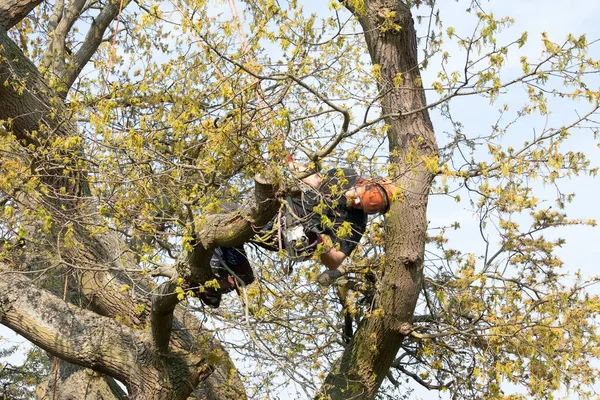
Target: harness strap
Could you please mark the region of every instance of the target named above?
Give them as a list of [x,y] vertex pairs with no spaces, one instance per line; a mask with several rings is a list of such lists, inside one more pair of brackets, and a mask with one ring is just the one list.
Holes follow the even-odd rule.
[[286,212],[284,220],[284,226],[283,239],[285,247],[289,257],[296,261],[303,261],[311,258],[318,244],[322,242],[321,232],[312,224],[308,222],[311,220],[300,216],[296,206],[289,195],[286,199]]

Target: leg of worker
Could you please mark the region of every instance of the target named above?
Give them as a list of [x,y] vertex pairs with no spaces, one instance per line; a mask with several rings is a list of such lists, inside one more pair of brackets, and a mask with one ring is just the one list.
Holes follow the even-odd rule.
[[[213,288],[207,287],[200,295],[200,299],[206,304],[211,307],[216,308],[220,305],[222,294],[230,292],[241,283],[235,280],[240,279],[244,285],[252,283],[255,278],[246,254],[243,245],[232,247],[228,247],[216,248],[211,261],[211,269],[217,281],[219,288]],[[234,277],[231,272],[235,275]]]
[[242,281],[235,282],[239,285],[248,285],[255,281],[255,277],[252,268],[249,262],[245,251],[243,245],[239,245],[231,248],[225,248],[223,252],[224,256],[224,260],[231,271],[235,274],[234,278]]

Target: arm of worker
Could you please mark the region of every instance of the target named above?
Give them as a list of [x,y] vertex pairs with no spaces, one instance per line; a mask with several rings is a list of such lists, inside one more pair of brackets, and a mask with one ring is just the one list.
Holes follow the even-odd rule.
[[333,248],[326,253],[321,254],[320,258],[322,263],[330,270],[338,269],[342,264],[346,257],[347,257],[345,253],[335,248]]
[[[322,178],[319,173],[315,173],[301,179],[303,182],[312,187],[316,189],[320,186],[322,182]],[[297,163],[290,158],[287,162],[288,168],[295,173],[307,171],[306,167]]]

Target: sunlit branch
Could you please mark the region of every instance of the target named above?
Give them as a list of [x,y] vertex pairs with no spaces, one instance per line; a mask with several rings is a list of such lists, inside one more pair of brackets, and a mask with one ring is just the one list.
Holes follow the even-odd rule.
[[[230,247],[245,243],[263,226],[270,221],[279,207],[274,185],[261,176],[256,176],[254,196],[249,198],[239,209],[229,213],[214,214],[206,216],[196,232],[196,242],[192,251],[183,253],[177,263],[177,278],[181,278],[189,284],[200,285],[213,278],[209,263],[215,248],[221,246]],[[175,289],[177,285],[174,279],[162,284],[153,296],[151,322],[154,344],[162,351],[166,350],[170,340],[173,312],[180,299]]]
[[99,14],[93,21],[83,42],[73,57],[73,65],[63,79],[68,90],[75,81],[98,47],[102,42],[105,31],[116,17],[118,13],[122,11],[129,4],[131,0],[123,0],[119,2],[107,2]]
[[53,28],[51,38],[42,58],[41,66],[45,69],[49,69],[53,63],[54,65],[53,73],[62,78],[66,70],[67,42],[67,36],[80,15],[85,4],[85,0],[77,0],[70,3],[68,8],[64,9],[64,2],[58,2],[55,7],[55,11],[49,28]]
[[[141,341],[139,334],[134,330],[125,327],[110,318],[102,317],[92,312],[72,306],[46,291],[36,287],[33,281],[18,273],[10,273],[8,265],[1,265],[4,272],[0,273],[0,318],[3,324],[52,354],[73,363],[107,373],[127,382],[130,378],[136,362],[136,354],[131,352],[134,343]],[[66,334],[74,331],[80,332],[76,335]],[[53,312],[43,312],[43,308]]]

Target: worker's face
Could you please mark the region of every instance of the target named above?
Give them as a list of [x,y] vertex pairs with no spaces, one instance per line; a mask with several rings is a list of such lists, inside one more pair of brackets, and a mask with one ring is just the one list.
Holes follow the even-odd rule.
[[[385,210],[385,203],[380,203],[375,205],[373,204],[368,205],[369,210],[365,210],[365,208],[363,205],[359,196],[357,188],[353,188],[345,192],[345,196],[347,201],[347,208],[358,209],[367,212],[368,214],[372,214],[383,213]],[[370,189],[373,190],[378,190],[376,189]]]
[[345,197],[347,201],[347,207],[355,209],[361,209],[362,211],[362,206],[361,201],[355,188],[353,188],[345,192]]

